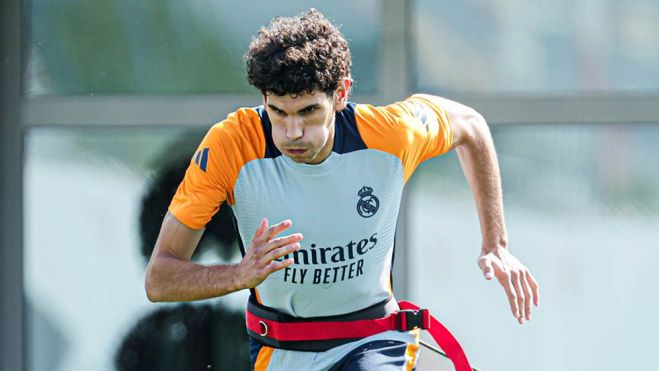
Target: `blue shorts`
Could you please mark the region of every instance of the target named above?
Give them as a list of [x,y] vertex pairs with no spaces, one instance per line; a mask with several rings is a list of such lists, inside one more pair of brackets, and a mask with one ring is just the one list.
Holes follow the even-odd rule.
[[403,332],[393,331],[389,331],[333,348],[324,352],[308,352],[277,349],[261,345],[250,338],[251,366],[254,371],[306,370],[319,371],[364,371],[368,370],[385,371],[415,370],[419,349],[419,342],[418,331]]

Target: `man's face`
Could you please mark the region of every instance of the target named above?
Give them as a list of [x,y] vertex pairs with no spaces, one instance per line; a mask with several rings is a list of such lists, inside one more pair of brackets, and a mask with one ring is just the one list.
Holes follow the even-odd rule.
[[264,97],[265,106],[272,125],[272,136],[275,146],[286,156],[299,163],[317,164],[323,162],[330,154],[333,148],[335,111],[337,107],[335,100],[324,92],[317,91],[311,94],[305,93],[293,96],[289,95],[282,96],[268,95]]

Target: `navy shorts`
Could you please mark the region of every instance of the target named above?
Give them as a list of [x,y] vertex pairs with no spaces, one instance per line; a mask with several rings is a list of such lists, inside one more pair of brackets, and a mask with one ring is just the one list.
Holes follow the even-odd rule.
[[408,349],[408,343],[397,341],[383,340],[366,343],[353,350],[332,367],[329,371],[358,371],[377,370],[388,371],[415,370],[415,363],[406,368],[402,368],[408,363],[405,357]]
[[385,371],[415,370],[419,350],[418,331],[405,332],[389,331],[357,341],[336,347],[324,352],[306,352],[277,349],[261,345],[250,338],[251,364],[254,371],[304,370],[319,371],[364,371],[368,370]]

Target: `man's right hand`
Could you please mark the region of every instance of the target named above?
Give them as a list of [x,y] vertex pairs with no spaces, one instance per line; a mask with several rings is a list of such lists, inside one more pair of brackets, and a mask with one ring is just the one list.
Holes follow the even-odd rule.
[[273,238],[288,228],[293,224],[290,220],[285,220],[277,224],[268,227],[268,220],[263,218],[242,260],[238,265],[238,281],[240,286],[244,288],[253,288],[257,286],[267,278],[272,273],[285,268],[293,264],[294,260],[290,258],[279,261],[276,260],[294,252],[300,248],[299,241],[303,238],[302,234],[298,233],[276,238]]

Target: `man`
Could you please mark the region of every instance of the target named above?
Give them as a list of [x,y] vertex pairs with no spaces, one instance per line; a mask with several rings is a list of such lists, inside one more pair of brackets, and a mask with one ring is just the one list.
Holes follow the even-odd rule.
[[[337,331],[381,318],[398,312],[398,304],[392,299],[391,272],[395,228],[403,186],[421,162],[456,148],[477,205],[483,240],[478,264],[487,279],[497,278],[508,296],[512,313],[520,323],[531,319],[531,300],[538,306],[538,285],[529,271],[508,250],[498,165],[486,120],[470,107],[435,96],[417,94],[403,101],[382,107],[349,103],[351,58],[348,44],[336,28],[316,10],[291,18],[276,18],[252,40],[247,57],[248,81],[263,93],[263,106],[238,110],[211,128],[196,152],[166,215],[147,271],[146,288],[150,301],[188,301],[216,297],[246,288],[252,291],[248,308],[248,329],[251,337],[252,367],[257,370],[365,370],[414,369],[418,350],[418,331],[386,330],[367,336],[332,336],[333,328],[317,330],[322,323],[347,323]],[[239,232],[256,231],[250,240],[242,234],[243,260],[235,265],[202,266],[189,261],[206,224],[224,201],[234,209]]]

